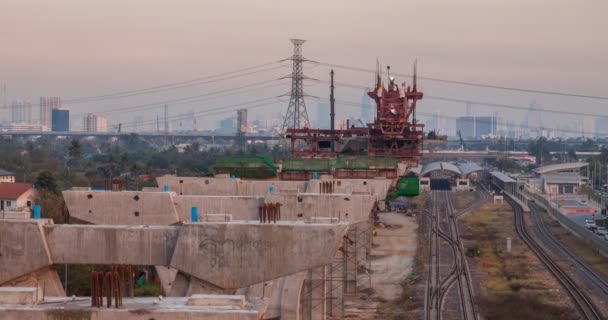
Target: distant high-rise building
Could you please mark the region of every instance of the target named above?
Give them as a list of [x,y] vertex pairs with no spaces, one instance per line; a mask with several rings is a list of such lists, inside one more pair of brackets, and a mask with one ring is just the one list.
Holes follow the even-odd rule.
[[530,138],[534,138],[542,136],[542,131],[543,125],[541,115],[541,111],[538,104],[534,101],[530,106],[527,117],[527,124],[528,134]]
[[591,137],[596,136],[595,123],[594,118],[590,116],[587,116],[583,117],[583,124],[582,128],[583,132],[582,133],[584,137]]
[[70,127],[69,110],[61,109],[53,109],[52,112],[52,126],[51,130],[57,132],[68,132]]
[[245,134],[248,130],[247,117],[247,109],[238,109],[237,112],[237,135],[241,136]]
[[108,130],[107,118],[105,116],[89,113],[83,117],[83,130],[87,132],[107,132]]
[[40,124],[49,128],[51,128],[52,122],[52,109],[62,109],[62,97],[40,97]]
[[135,132],[139,132],[137,131],[143,130],[143,118],[141,115],[137,115],[132,118],[132,131]]
[[16,100],[11,103],[11,121],[14,123],[28,123],[28,124],[32,122],[32,104],[28,101]]
[[457,131],[461,132],[463,138],[481,138],[485,136],[496,136],[496,116],[478,116],[480,117],[472,116],[466,116],[457,118],[456,123]]
[[372,121],[372,112],[371,99],[368,94],[368,92],[372,90],[369,88],[365,88],[361,100],[361,116],[362,120],[365,124],[373,122]]

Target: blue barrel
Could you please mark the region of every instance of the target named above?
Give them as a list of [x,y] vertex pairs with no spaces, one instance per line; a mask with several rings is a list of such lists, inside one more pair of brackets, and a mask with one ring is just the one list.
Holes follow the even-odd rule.
[[194,207],[191,208],[191,218],[192,222],[198,222],[198,208],[194,206]]
[[272,184],[269,188],[269,192],[272,193],[274,192],[274,187]]
[[313,179],[316,179],[314,180],[318,179],[318,174],[315,170],[315,172],[313,172]]
[[169,186],[168,185],[164,185],[163,188],[164,192],[169,192]]
[[41,218],[41,208],[39,204],[36,204],[34,207],[34,219],[38,219],[37,220]]

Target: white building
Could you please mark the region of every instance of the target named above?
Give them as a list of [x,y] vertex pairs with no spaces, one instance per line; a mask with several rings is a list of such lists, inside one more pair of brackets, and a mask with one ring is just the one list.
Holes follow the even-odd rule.
[[0,184],[5,183],[14,183],[15,181],[15,173],[10,172],[2,169],[0,169]]
[[32,184],[26,183],[2,183],[0,186],[0,211],[24,211],[33,207],[33,201],[35,194],[35,190]]
[[89,113],[83,117],[83,131],[90,132],[108,132],[108,124],[106,116]]

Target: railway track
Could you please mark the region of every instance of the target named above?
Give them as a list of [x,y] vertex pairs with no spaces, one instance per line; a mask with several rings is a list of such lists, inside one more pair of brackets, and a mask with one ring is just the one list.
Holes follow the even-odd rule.
[[[452,203],[451,192],[433,191],[431,193],[432,211],[422,211],[429,221],[431,226],[429,237],[430,248],[428,257],[429,273],[427,280],[425,303],[425,319],[442,319],[445,299],[447,295],[454,286],[458,286],[458,294],[460,305],[461,319],[472,320],[477,320],[477,313],[473,299],[473,290],[468,266],[464,252],[464,247],[460,239],[457,221],[458,217],[467,212],[477,205],[479,200],[484,198],[483,193],[468,207],[456,212]],[[442,243],[447,246],[451,255],[451,263],[449,271],[442,278],[440,263],[447,259],[442,257]],[[448,223],[444,231],[441,227],[442,220]]]
[[602,292],[608,297],[608,282],[604,277],[594,270],[567,247],[554,237],[547,227],[544,220],[541,215],[542,209],[535,204],[531,204],[530,207],[532,211],[530,215],[535,225],[539,235],[545,239],[547,243],[553,246],[561,255],[566,257],[577,269],[581,273],[594,284],[597,289]]
[[558,281],[566,291],[571,298],[575,306],[580,312],[584,319],[591,319],[598,320],[602,318],[594,304],[589,298],[578,286],[568,274],[565,270],[564,270],[555,262],[551,259],[545,251],[530,235],[525,224],[523,209],[511,200],[507,200],[513,208],[514,214],[514,223],[516,231],[519,236],[530,249],[539,259],[547,269]]

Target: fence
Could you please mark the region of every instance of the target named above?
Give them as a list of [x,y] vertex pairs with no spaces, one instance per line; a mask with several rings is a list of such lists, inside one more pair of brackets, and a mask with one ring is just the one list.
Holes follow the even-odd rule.
[[553,218],[557,219],[560,224],[561,225],[572,233],[586,242],[603,255],[608,256],[608,241],[605,241],[603,238],[599,237],[586,228],[575,222],[566,216],[557,208],[555,204],[549,201],[541,195],[529,192],[525,190],[521,192],[517,191],[518,197],[521,197],[526,200],[529,205],[537,204],[543,207]]

